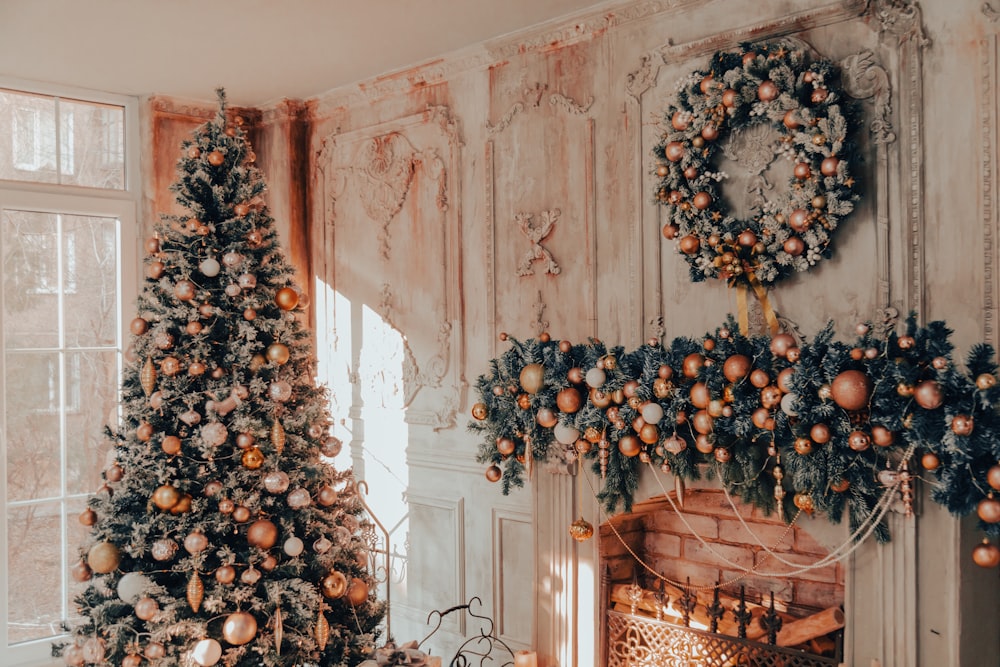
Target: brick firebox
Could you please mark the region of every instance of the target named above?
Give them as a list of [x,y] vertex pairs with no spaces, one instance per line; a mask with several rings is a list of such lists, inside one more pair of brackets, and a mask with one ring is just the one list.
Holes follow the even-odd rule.
[[[845,590],[844,566],[839,562],[793,575],[773,576],[747,575],[719,559],[692,532],[691,528],[716,552],[732,562],[761,572],[784,573],[796,568],[774,560],[760,545],[761,541],[786,561],[802,565],[814,564],[830,552],[803,527],[811,518],[803,516],[790,526],[776,517],[765,517],[760,510],[733,500],[740,515],[756,536],[751,535],[739,520],[724,492],[716,489],[689,489],[684,493],[683,520],[663,495],[634,504],[632,513],[618,515],[600,527],[600,546],[602,562],[606,567],[611,586],[636,582],[648,590],[654,589],[656,577],[647,572],[629,553],[629,548],[659,574],[682,583],[690,577],[691,587],[706,587],[720,581],[733,583],[723,587],[723,592],[735,597],[743,585],[749,603],[761,604],[773,592],[777,609],[794,617],[805,617],[825,609],[843,605]],[[702,602],[712,594],[709,590],[698,594]],[[616,536],[609,523],[613,524],[621,538]],[[605,600],[612,608],[616,601]]]

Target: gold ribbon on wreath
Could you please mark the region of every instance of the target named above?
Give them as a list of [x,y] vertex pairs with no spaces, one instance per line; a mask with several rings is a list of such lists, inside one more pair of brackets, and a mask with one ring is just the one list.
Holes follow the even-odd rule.
[[[762,310],[772,336],[778,334],[780,327],[776,315],[768,299],[768,292],[753,272],[746,272],[744,276],[760,302]],[[748,305],[747,284],[741,282],[736,285],[737,298],[738,321],[741,334],[749,337],[749,322]]]

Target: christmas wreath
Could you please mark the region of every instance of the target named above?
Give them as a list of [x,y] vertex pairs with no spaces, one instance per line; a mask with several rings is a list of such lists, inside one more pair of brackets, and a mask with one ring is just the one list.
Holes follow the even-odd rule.
[[[857,197],[849,168],[851,123],[843,95],[837,87],[838,69],[829,61],[811,57],[807,50],[790,42],[746,45],[739,50],[718,52],[712,57],[710,71],[694,71],[680,82],[675,102],[668,107],[665,118],[666,128],[654,150],[658,183],[656,198],[665,211],[664,237],[674,240],[689,263],[693,281],[719,277],[735,287],[752,288],[762,297],[765,289],[794,272],[805,271],[829,255],[832,236],[842,218],[851,212]],[[727,139],[758,124],[767,124],[778,133],[770,160],[755,160],[761,173],[777,155],[793,161],[792,174],[787,191],[755,204],[750,219],[739,219],[725,208],[721,185],[727,176],[715,164]]]

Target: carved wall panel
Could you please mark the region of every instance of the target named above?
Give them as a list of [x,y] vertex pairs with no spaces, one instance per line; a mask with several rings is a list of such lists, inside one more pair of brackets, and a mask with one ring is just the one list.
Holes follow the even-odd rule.
[[516,602],[522,594],[524,581],[535,580],[534,535],[531,513],[495,508],[492,515],[492,561],[495,565],[493,598],[494,604],[492,616],[496,622],[496,632],[498,637],[509,644],[529,646],[529,641],[532,635],[534,622],[533,614],[524,614],[524,607]]
[[[318,163],[324,210],[319,259],[328,283],[353,304],[363,304],[402,336],[402,385],[389,389],[401,397],[408,422],[440,429],[454,426],[463,383],[462,282],[460,275],[461,203],[458,178],[461,143],[456,125],[445,107],[429,107],[425,112],[373,127],[325,137]],[[334,327],[350,327],[352,312],[334,313]],[[420,397],[423,389],[434,389],[434,396]]]
[[[466,555],[465,532],[465,500],[460,498],[454,499],[407,494],[410,511],[410,536],[418,534],[433,538],[429,539],[410,540],[408,559],[411,573],[423,573],[427,577],[433,577],[434,585],[410,586],[405,601],[401,601],[399,613],[425,617],[432,610],[442,611],[466,599],[465,582],[465,563]],[[466,632],[466,618],[461,614],[451,614],[443,619],[441,629],[461,635]]]
[[487,261],[489,311],[492,331],[517,331],[522,338],[552,329],[555,336],[592,335],[596,313],[594,276],[595,212],[594,121],[589,112],[594,99],[575,100],[542,82],[524,86],[506,106],[495,100],[494,105],[502,109],[495,120],[486,122],[485,171],[486,187]]

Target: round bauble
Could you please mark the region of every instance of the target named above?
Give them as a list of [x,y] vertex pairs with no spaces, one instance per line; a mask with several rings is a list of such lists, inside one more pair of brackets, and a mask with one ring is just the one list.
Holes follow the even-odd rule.
[[893,432],[887,428],[881,425],[873,424],[871,428],[871,437],[874,444],[881,447],[888,447],[894,444],[895,437]]
[[273,362],[278,365],[283,365],[290,359],[290,350],[284,343],[273,343],[266,349],[266,356],[268,360]]
[[339,455],[343,446],[343,442],[338,438],[331,435],[322,442],[321,447],[321,455],[332,458]]
[[644,443],[649,444],[655,444],[659,438],[659,430],[657,426],[653,424],[646,423],[640,428],[639,433],[640,440]]
[[222,652],[222,648],[217,640],[210,638],[206,638],[198,641],[192,650],[191,655],[192,659],[201,667],[211,667],[218,663],[221,658]]
[[235,645],[242,645],[248,643],[253,640],[257,633],[257,622],[253,615],[246,612],[236,612],[229,615],[226,619],[223,626],[223,636],[228,643]]
[[283,544],[283,551],[289,556],[294,558],[300,555],[304,549],[304,543],[300,538],[293,536],[285,540]]
[[160,510],[167,511],[176,505],[180,497],[180,495],[176,488],[169,484],[165,484],[157,488],[152,495],[152,501]]
[[836,176],[839,165],[839,159],[833,155],[824,159],[821,163],[821,172],[824,176],[831,177]]
[[605,382],[607,377],[604,370],[595,367],[588,370],[585,375],[585,381],[587,385],[593,389],[599,389]]
[[194,298],[196,291],[196,287],[193,282],[184,279],[179,281],[175,284],[174,291],[175,296],[178,300],[185,301],[189,301]]
[[277,291],[274,298],[276,304],[283,310],[289,311],[294,309],[298,305],[299,299],[299,295],[297,291],[290,287],[284,287]]
[[321,590],[324,596],[331,599],[336,599],[341,597],[347,592],[348,586],[348,581],[345,575],[339,571],[333,570],[321,581]]
[[239,523],[243,523],[249,520],[251,515],[250,509],[243,505],[239,505],[234,508],[232,514],[233,520]]
[[92,571],[84,560],[77,560],[70,568],[70,572],[73,579],[78,582],[84,582],[89,580],[92,576]]
[[247,540],[252,545],[262,549],[269,549],[275,545],[278,535],[278,528],[274,523],[267,519],[259,519],[249,526],[247,533]]
[[580,431],[574,427],[561,423],[557,423],[554,428],[554,436],[559,443],[566,445],[570,445],[575,443],[580,437]]
[[122,576],[117,585],[116,590],[119,598],[125,602],[133,605],[142,596],[145,590],[152,582],[143,574],[138,572],[129,572]]
[[130,322],[130,329],[131,333],[138,336],[145,334],[148,330],[148,321],[140,317],[137,317]]
[[794,448],[797,453],[804,456],[813,452],[813,443],[811,439],[806,437],[797,437],[794,442]]
[[550,408],[546,407],[542,407],[537,410],[536,415],[536,422],[544,428],[552,428],[557,422],[557,417],[554,411]]
[[367,583],[362,579],[354,577],[351,581],[346,594],[348,599],[352,605],[357,606],[362,604],[367,601],[369,593],[369,588]]
[[771,379],[768,373],[761,369],[754,369],[750,374],[750,381],[753,386],[759,389],[762,389],[770,384]]
[[166,265],[161,261],[156,260],[149,262],[146,271],[148,277],[154,280],[158,280],[164,273],[166,269]]
[[159,642],[151,642],[146,645],[143,655],[149,660],[158,660],[164,657],[166,653],[166,650],[163,644]]
[[120,553],[118,547],[114,544],[110,542],[97,542],[89,549],[87,557],[87,563],[92,571],[101,574],[106,574],[115,570],[118,566],[120,562]]
[[664,154],[667,160],[674,162],[680,161],[685,156],[685,148],[683,142],[673,141],[667,144],[664,148]]
[[237,284],[241,290],[251,290],[255,288],[257,283],[255,274],[245,273],[237,277]]
[[788,393],[780,398],[780,407],[783,412],[790,417],[798,417],[798,412],[796,408],[796,403],[798,400],[798,395],[794,393]]
[[241,462],[244,467],[250,470],[255,470],[260,468],[266,459],[262,451],[256,447],[251,447],[243,452],[241,458]]
[[97,664],[104,662],[106,653],[105,640],[99,637],[90,637],[82,644],[82,655],[85,662]]
[[208,547],[208,540],[204,533],[197,531],[193,531],[185,537],[183,544],[185,549],[192,555],[199,553]]
[[996,567],[1000,562],[1000,548],[984,539],[982,543],[975,547],[972,554],[973,561],[981,567],[988,568]]
[[271,383],[269,387],[268,394],[271,399],[277,402],[286,402],[291,399],[293,390],[292,389],[291,384],[284,380],[278,380]]
[[763,388],[760,393],[760,401],[762,406],[770,410],[779,407],[783,395],[781,391],[778,387],[771,385]]
[[299,487],[289,492],[286,501],[289,507],[293,509],[301,509],[307,507],[311,504],[311,497],[308,491],[304,488]]
[[788,349],[796,345],[794,337],[789,334],[780,333],[773,336],[770,342],[769,348],[773,356],[780,358],[784,358]]
[[207,277],[215,277],[220,273],[221,267],[220,263],[213,257],[208,257],[199,264],[199,271]]
[[787,393],[792,391],[791,383],[794,372],[794,367],[788,367],[779,372],[776,379],[776,384],[783,392]]
[[824,444],[830,441],[831,433],[828,425],[822,423],[818,423],[813,425],[810,431],[810,439],[817,444]]
[[219,512],[223,514],[232,514],[235,510],[235,505],[234,501],[228,498],[223,498],[219,500],[218,505]]
[[678,240],[678,246],[681,252],[689,255],[693,255],[699,251],[701,244],[699,238],[693,235],[687,235]]
[[140,619],[147,621],[152,619],[159,610],[159,605],[155,599],[148,597],[144,597],[136,601],[134,608],[135,615]]
[[853,370],[846,370],[837,375],[831,386],[831,395],[834,401],[845,410],[854,411],[860,410],[868,405],[872,386],[870,378],[863,371]]
[[234,567],[230,565],[223,565],[218,568],[215,573],[215,577],[218,582],[225,585],[231,584],[235,579],[236,575],[236,571]]
[[152,425],[147,422],[143,422],[136,428],[136,438],[143,442],[148,442],[151,438],[154,432]]
[[65,648],[63,655],[64,663],[69,667],[84,667],[85,661],[81,647],[74,644],[71,644]]
[[123,478],[124,470],[119,464],[115,463],[108,468],[105,473],[105,479],[109,482],[119,482]]
[[622,455],[629,457],[636,457],[642,450],[642,445],[639,439],[633,435],[629,434],[622,437],[619,441],[618,448]]
[[996,500],[991,493],[988,497],[981,500],[977,506],[977,513],[979,517],[983,522],[991,524],[1000,522],[1000,501]]
[[1000,491],[1000,464],[995,464],[987,470],[986,480],[989,486],[995,490]]
[[497,439],[497,448],[499,453],[504,456],[509,456],[515,452],[516,447],[515,442],[510,438],[502,437]]
[[850,487],[850,482],[847,478],[843,478],[836,482],[830,484],[830,489],[837,493],[843,493],[847,491]]
[[865,451],[870,447],[871,439],[869,435],[862,431],[852,431],[848,437],[848,446],[853,450],[859,452]]
[[697,432],[701,434],[710,434],[713,430],[714,424],[714,420],[707,410],[698,410],[692,417],[692,425]]
[[918,405],[927,410],[932,410],[941,406],[944,399],[943,393],[939,384],[933,380],[925,380],[917,385],[914,390],[914,398]]
[[684,376],[688,378],[697,378],[705,365],[705,357],[699,353],[693,353],[686,355],[682,363],[682,371]]
[[142,662],[142,656],[135,654],[129,654],[123,658],[121,663],[121,667],[140,667]]
[[974,421],[971,416],[963,414],[958,414],[953,417],[951,421],[951,428],[954,433],[959,436],[969,436],[973,432],[974,426]]
[[519,381],[522,388],[529,394],[535,394],[543,388],[544,384],[544,369],[542,365],[538,363],[532,363],[526,365],[521,371],[519,377]]
[[288,488],[290,480],[287,474],[282,471],[272,471],[265,474],[263,481],[266,490],[273,494],[283,493]]
[[796,236],[792,236],[783,243],[783,250],[790,255],[795,256],[801,255],[805,250],[805,244],[803,240]]
[[225,425],[220,422],[210,422],[201,427],[201,438],[206,445],[213,447],[221,445],[226,442],[228,435],[228,431]]
[[162,562],[169,560],[174,556],[178,548],[177,543],[169,539],[159,539],[154,541],[150,548],[150,553],[154,560]]
[[487,480],[491,482],[496,482],[500,480],[502,476],[502,470],[496,465],[490,465],[486,470],[484,474]]
[[923,468],[929,471],[936,470],[940,465],[940,459],[934,452],[925,452],[921,458],[921,464]]
[[723,374],[729,382],[735,383],[747,376],[751,369],[751,361],[749,357],[741,354],[734,354],[727,358],[723,365]]
[[658,403],[654,402],[650,402],[643,405],[640,410],[643,418],[648,424],[657,424],[662,420],[664,413],[662,406]]
[[758,87],[758,98],[762,101],[766,102],[774,100],[778,95],[778,88],[776,84],[769,80],[764,80]]
[[96,512],[88,507],[79,515],[78,519],[81,524],[85,526],[92,526],[96,523],[98,518]]
[[192,495],[185,493],[180,495],[176,504],[169,509],[170,513],[176,515],[185,513],[191,510]]
[[582,404],[582,398],[579,391],[573,387],[566,387],[557,393],[556,401],[558,409],[564,413],[574,413],[578,411]]
[[797,232],[802,232],[809,228],[811,221],[809,214],[805,209],[795,209],[790,213],[788,220],[788,225]]
[[706,384],[702,382],[695,382],[691,387],[689,391],[691,404],[695,407],[701,409],[706,409],[711,399],[711,394]]
[[163,359],[160,364],[160,369],[163,374],[168,377],[177,375],[180,370],[180,362],[176,357],[168,356]]
[[339,497],[339,494],[332,486],[325,484],[318,489],[316,498],[318,504],[325,507],[329,507],[336,503]]
[[712,202],[712,197],[708,192],[703,191],[696,193],[693,198],[692,203],[695,208],[699,210],[703,210],[709,207]]
[[207,155],[207,159],[210,165],[215,166],[220,166],[224,163],[225,159],[224,154],[217,150],[213,150]]

